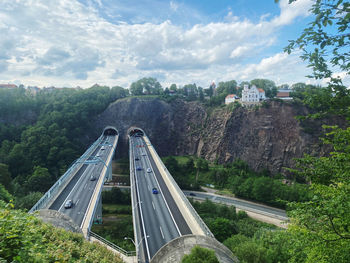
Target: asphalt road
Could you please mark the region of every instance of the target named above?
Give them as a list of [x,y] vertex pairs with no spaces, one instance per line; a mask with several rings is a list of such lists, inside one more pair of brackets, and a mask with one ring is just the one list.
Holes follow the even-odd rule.
[[[143,239],[144,251],[147,251],[148,259],[151,259],[156,252],[164,245],[173,239],[185,233],[190,233],[189,228],[178,210],[179,215],[172,212],[177,210],[172,206],[176,206],[174,200],[168,202],[172,198],[167,188],[164,183],[151,155],[146,148],[146,145],[142,138],[138,137],[131,137],[130,142],[133,148],[134,156],[129,158],[133,158],[134,164],[136,170],[135,179],[136,185],[139,195],[139,202],[138,206],[142,209],[142,218],[140,222],[144,222],[144,235],[148,236],[147,240]],[[158,194],[153,194],[151,190],[156,187],[159,192]],[[188,228],[187,232],[182,233],[183,229],[185,229]],[[151,172],[147,172],[147,168],[151,168]],[[140,160],[135,160],[136,155]],[[137,170],[137,168],[141,168],[141,170]],[[183,226],[183,222],[185,222],[185,226]]]
[[[101,150],[102,146],[100,144],[95,151],[89,156],[88,160],[91,160],[98,155],[101,157],[97,157],[104,161],[102,162],[100,161],[95,163],[83,164],[83,165],[74,176],[65,188],[52,204],[49,209],[57,210],[71,217],[77,225],[81,226],[83,220],[91,198],[104,166],[104,162],[106,161],[109,154],[112,150],[112,147],[105,145],[105,150]],[[104,143],[108,143],[112,144],[116,136],[105,136],[102,141]],[[67,200],[73,200],[73,207],[68,209],[64,208],[64,205]],[[91,176],[93,176],[97,179],[93,181],[90,180]]]
[[256,213],[265,215],[283,220],[287,220],[288,218],[285,211],[281,209],[271,207],[264,205],[251,202],[240,199],[233,198],[220,196],[215,194],[191,191],[183,191],[186,196],[195,199],[199,199],[203,200],[208,199],[214,202],[220,203],[224,203],[229,205],[233,205],[238,208],[244,210],[254,212]]

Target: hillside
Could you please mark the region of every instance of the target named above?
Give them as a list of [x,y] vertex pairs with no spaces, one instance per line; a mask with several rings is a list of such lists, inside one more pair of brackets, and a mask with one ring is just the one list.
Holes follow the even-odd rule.
[[105,262],[122,262],[122,260],[104,247],[96,243],[90,243],[84,239],[82,235],[63,230],[44,223],[34,216],[18,210],[11,209],[11,203],[6,205],[0,200],[0,262],[59,262]]
[[[321,125],[325,121],[311,122],[299,122],[295,117],[309,112],[304,106],[274,101],[270,102],[261,107],[248,109],[240,107],[233,110],[226,106],[208,110],[204,105],[197,102],[187,102],[179,99],[168,103],[157,98],[126,98],[113,103],[101,114],[97,118],[94,125],[95,131],[89,136],[94,139],[105,126],[110,125],[117,127],[121,135],[118,152],[125,155],[128,151],[127,144],[127,129],[132,126],[143,128],[161,156],[173,155],[196,155],[211,161],[216,161],[221,164],[231,162],[238,158],[246,161],[253,170],[267,169],[273,173],[283,172],[283,167],[294,167],[294,158],[302,157],[304,153],[323,156],[328,149],[320,146],[319,137],[321,133]],[[337,121],[328,119],[328,124],[333,124]]]

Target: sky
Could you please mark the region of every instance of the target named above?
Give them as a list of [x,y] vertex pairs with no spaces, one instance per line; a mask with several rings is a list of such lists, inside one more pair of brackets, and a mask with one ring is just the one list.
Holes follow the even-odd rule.
[[272,0],[190,0],[186,1],[164,0],[0,0],[0,83],[10,83],[34,86],[79,87],[87,88],[97,83],[101,85],[129,87],[131,83],[146,76],[156,78],[165,88],[173,83],[180,85],[194,83],[207,89],[212,82],[235,80],[239,83],[257,78],[272,79],[277,85],[301,82],[315,83],[306,77],[310,71],[301,59],[298,50],[290,55],[283,52],[283,48],[288,45],[288,40],[296,39],[312,18],[309,11],[313,0],[299,0],[289,6],[288,0],[282,0],[277,4]]

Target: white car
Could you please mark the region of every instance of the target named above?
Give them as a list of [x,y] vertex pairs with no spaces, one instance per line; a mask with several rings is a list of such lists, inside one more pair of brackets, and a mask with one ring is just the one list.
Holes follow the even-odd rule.
[[147,168],[147,173],[151,173],[152,172],[151,168]]

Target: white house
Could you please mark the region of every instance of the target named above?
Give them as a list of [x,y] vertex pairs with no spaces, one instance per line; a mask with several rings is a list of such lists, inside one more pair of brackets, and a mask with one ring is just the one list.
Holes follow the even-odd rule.
[[239,99],[239,97],[234,94],[230,94],[226,96],[225,98],[225,102],[226,106],[227,104],[235,102],[235,100]]
[[248,85],[244,85],[244,88],[242,92],[242,102],[258,102],[266,99],[265,92],[263,89],[258,88],[254,85],[249,88],[249,86]]

